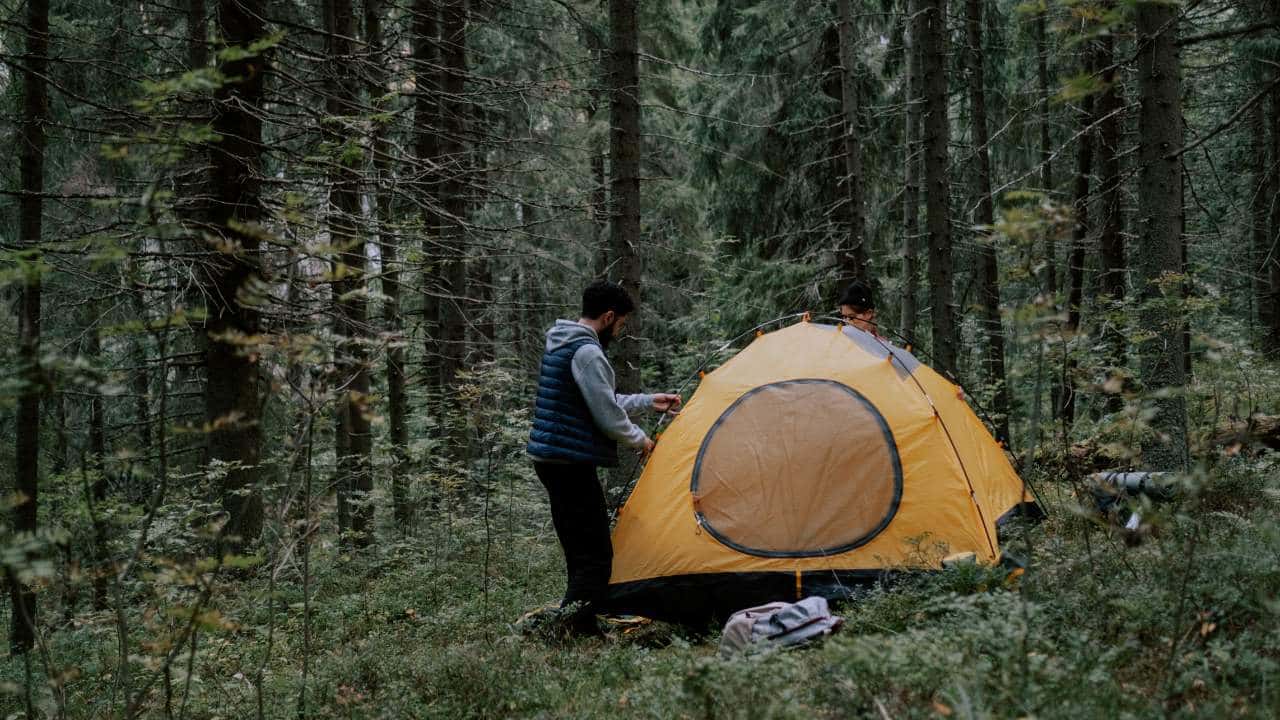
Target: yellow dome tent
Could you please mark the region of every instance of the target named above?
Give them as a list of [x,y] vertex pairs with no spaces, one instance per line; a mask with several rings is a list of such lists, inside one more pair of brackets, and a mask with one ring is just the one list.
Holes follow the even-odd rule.
[[891,570],[939,568],[944,556],[971,551],[982,564],[1000,560],[996,523],[1019,510],[1039,510],[1001,448],[966,403],[961,389],[902,349],[852,327],[804,322],[761,335],[724,365],[706,375],[684,409],[662,435],[633,491],[617,515],[610,593],[612,610],[667,619],[694,619],[771,601],[817,594],[834,598]]

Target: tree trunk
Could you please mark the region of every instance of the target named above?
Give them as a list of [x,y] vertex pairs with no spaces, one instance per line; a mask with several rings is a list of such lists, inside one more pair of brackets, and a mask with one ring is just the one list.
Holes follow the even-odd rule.
[[922,71],[924,75],[925,109],[924,125],[926,200],[926,219],[929,238],[929,280],[931,288],[931,308],[933,355],[938,370],[949,373],[955,373],[958,348],[954,306],[952,243],[950,222],[949,139],[947,64],[948,38],[946,25],[947,9],[946,0],[921,0],[921,26]]
[[[598,133],[593,133],[590,142],[592,190],[590,194],[590,204],[588,214],[588,221],[591,225],[593,258],[593,276],[597,279],[607,279],[610,271],[609,244],[608,230],[610,210],[608,204],[608,179],[606,173],[606,138]],[[605,104],[604,92],[592,92],[592,101],[588,108],[588,125],[592,123],[600,107]]]
[[[42,286],[38,270],[41,248],[44,181],[45,130],[48,102],[46,83],[49,43],[49,5],[47,0],[27,0],[25,50],[22,60],[22,113],[19,168],[23,196],[18,201],[19,245],[31,252],[32,269],[28,272],[21,287],[19,306],[19,361],[24,382],[19,396],[15,437],[15,498],[12,511],[14,533],[33,534],[38,530],[39,464],[40,446],[40,405],[43,383],[40,361]],[[10,647],[14,654],[26,653],[33,647],[37,605],[34,590],[9,572],[11,603]]]
[[[187,160],[172,169],[178,202],[174,209],[180,209],[186,225],[188,238],[181,243],[188,252],[198,253],[206,250],[202,237],[209,219],[212,202],[209,184],[212,172],[210,148],[197,146],[191,148]],[[208,6],[206,0],[186,0],[186,40],[187,62],[186,71],[205,70],[209,63],[209,27]],[[193,93],[184,104],[191,117],[203,122],[212,123],[213,108],[206,94]],[[203,288],[189,283],[180,294],[181,302],[188,307],[199,307],[203,305]],[[195,341],[202,346],[208,340],[197,333]]]
[[[111,572],[108,548],[106,542],[108,529],[103,520],[103,505],[107,495],[105,413],[103,393],[100,388],[94,388],[90,397],[88,441],[89,445],[89,455],[86,467],[82,467],[82,472],[88,469],[92,478],[85,500],[96,508],[92,516],[93,528],[91,581],[93,610],[100,611],[108,608],[108,577]],[[89,323],[86,352],[93,364],[102,363],[99,315],[96,302],[90,304]]]
[[427,403],[430,415],[438,415],[442,393],[441,385],[443,348],[441,341],[440,317],[442,305],[443,278],[441,233],[442,221],[439,202],[441,180],[438,168],[441,161],[439,79],[436,67],[439,61],[437,7],[435,0],[416,0],[413,13],[413,56],[416,91],[414,101],[414,152],[418,166],[418,199],[423,223],[422,251],[426,261],[421,275],[422,321],[424,344],[422,377],[427,388]]
[[[1100,39],[1100,67],[1105,88],[1100,97],[1097,110],[1099,126],[1101,221],[1099,240],[1100,261],[1099,280],[1101,295],[1099,309],[1105,312],[1118,308],[1126,296],[1126,275],[1121,164],[1121,118],[1123,103],[1119,71],[1115,58],[1115,40],[1113,35],[1105,34]],[[1108,320],[1100,323],[1108,362],[1116,372],[1124,368],[1126,340],[1121,328]],[[1108,396],[1104,404],[1105,412],[1116,412],[1123,406],[1122,395],[1115,393]]]
[[[135,422],[137,427],[139,447],[135,450],[143,457],[150,457],[151,451],[150,374],[147,365],[146,330],[137,330],[132,335],[131,346],[135,367],[132,372],[132,386],[134,398]],[[128,262],[128,275],[132,286],[129,291],[134,321],[146,324],[147,318],[147,302],[141,278],[137,276],[137,268],[132,262]]]
[[[1253,190],[1251,200],[1251,243],[1255,259],[1254,264],[1253,293],[1256,319],[1260,333],[1255,336],[1265,339],[1271,324],[1271,314],[1274,310],[1271,303],[1269,272],[1271,256],[1271,244],[1268,238],[1268,217],[1269,205],[1275,201],[1275,192],[1270,191],[1265,104],[1260,102],[1254,108],[1251,117],[1251,129],[1252,135],[1251,150]],[[1266,342],[1258,344],[1265,349]]]
[[841,105],[843,129],[844,179],[849,227],[846,241],[837,253],[837,269],[841,286],[855,279],[865,279],[868,271],[868,253],[865,245],[866,225],[863,192],[865,183],[862,175],[861,142],[859,123],[859,99],[855,73],[856,59],[853,19],[849,0],[837,0],[839,16],[838,21],[839,53],[841,84]]
[[[480,242],[468,251],[468,325],[472,338],[467,344],[470,353],[464,363],[467,367],[475,363],[491,363],[495,361],[498,342],[495,301],[497,296],[494,280],[495,270],[495,257],[487,242]],[[483,199],[490,184],[490,173],[486,168],[485,153],[478,140],[501,132],[485,107],[477,104],[465,108],[470,137],[474,139],[467,147],[468,191],[468,216],[473,208],[481,215],[484,211]]]
[[[1180,156],[1179,161],[1178,231],[1180,242],[1180,270],[1183,276],[1180,289],[1180,296],[1184,302],[1183,307],[1188,307],[1186,302],[1191,298],[1192,286],[1190,280],[1189,239],[1186,230],[1186,202],[1187,171]],[[1189,317],[1182,322],[1183,369],[1186,377],[1192,377],[1191,328]],[[1179,138],[1180,144],[1186,136],[1186,123],[1184,117]]]
[[473,309],[471,326],[474,330],[472,345],[475,360],[482,363],[492,363],[496,358],[496,349],[498,342],[496,325],[494,321],[495,306],[494,269],[494,259],[488,249],[479,244],[470,255],[469,261],[472,265],[468,282],[473,301],[472,305]]
[[[65,475],[70,469],[68,459],[69,443],[66,393],[62,391],[45,395],[46,411],[52,410],[55,423],[55,446],[52,467],[54,474]],[[78,563],[69,537],[56,542],[61,558],[63,571],[62,592],[62,613],[64,625],[71,625],[77,610],[79,594],[78,583],[74,580],[79,574]],[[74,495],[69,505],[75,506]],[[60,516],[59,510],[55,509],[54,516]]]
[[986,380],[994,389],[993,408],[997,439],[1007,445],[1010,441],[1009,424],[1010,405],[1005,369],[1005,336],[1001,317],[998,260],[992,232],[994,227],[994,208],[992,194],[992,176],[987,119],[984,62],[985,57],[982,46],[983,0],[966,0],[966,21],[970,70],[969,87],[978,197],[976,217],[976,239],[979,249],[978,263],[983,332],[986,340],[984,364]]
[[370,387],[367,352],[366,249],[365,237],[357,225],[361,213],[360,188],[363,153],[353,146],[348,132],[360,110],[360,92],[355,70],[356,62],[352,39],[355,35],[352,0],[328,0],[329,73],[326,105],[329,140],[338,151],[330,175],[330,210],[328,222],[331,240],[337,254],[334,266],[334,301],[335,333],[339,339],[335,361],[338,373],[338,386],[344,389],[338,403],[346,407],[338,412],[340,443],[344,452],[338,457],[340,526],[344,515],[349,516],[352,539],[357,546],[367,546],[372,540],[372,439],[367,405]]
[[921,23],[917,14],[919,0],[905,0],[904,36],[905,74],[904,92],[905,98],[904,125],[903,272],[903,283],[901,317],[901,333],[908,343],[916,343],[916,317],[918,313],[917,301],[919,290],[919,207],[921,154],[922,94],[922,77],[920,71],[920,35]]
[[[528,381],[535,383],[539,376],[542,352],[544,347],[541,309],[543,302],[543,282],[532,262],[527,261],[518,264],[519,271],[520,319],[519,323],[521,340],[519,344],[520,365],[525,368]],[[536,243],[535,229],[539,223],[537,202],[522,201],[520,205],[520,223],[529,230],[530,238]],[[605,210],[603,203],[594,209],[597,214],[603,214]],[[600,245],[596,244],[596,255],[600,254]]]
[[242,232],[239,225],[257,223],[261,213],[260,201],[263,79],[268,65],[265,57],[248,49],[265,35],[262,0],[219,0],[219,35],[228,46],[242,49],[246,54],[223,60],[218,68],[223,76],[239,80],[225,83],[216,91],[212,127],[219,139],[210,144],[212,200],[208,229],[218,239],[221,252],[211,271],[206,352],[206,420],[213,429],[208,433],[206,460],[230,465],[222,479],[222,502],[228,517],[227,531],[234,544],[256,541],[262,526],[262,508],[258,485],[261,444],[259,377],[257,355],[244,347],[242,339],[256,335],[260,324],[258,309],[240,299],[243,288],[257,282],[259,241],[255,233]]
[[[603,82],[595,81],[586,100],[585,112],[590,141],[588,153],[591,159],[591,190],[586,211],[586,219],[591,229],[591,278],[596,279],[609,279],[609,193],[608,178],[604,173],[604,165],[609,152],[604,144],[609,138],[595,131],[596,117],[608,101],[608,91]],[[586,48],[590,52],[594,67],[606,75],[610,69],[603,63],[609,56],[602,37],[594,31],[588,31],[585,38]]]
[[[1280,352],[1280,67],[1273,63],[1272,68],[1273,85],[1270,91],[1270,178],[1268,200],[1270,207],[1270,234],[1269,253],[1271,260],[1268,266],[1267,279],[1270,311],[1267,332],[1269,351],[1274,354]],[[1270,6],[1273,20],[1280,23],[1280,0],[1271,0]]]
[[606,152],[603,139],[598,137],[592,140],[591,174],[594,181],[590,201],[589,220],[592,230],[592,247],[594,251],[593,268],[593,276],[598,279],[606,279],[609,273],[608,200],[608,180],[606,174]]
[[[306,359],[299,354],[290,353],[285,370],[288,385],[294,394],[302,396],[306,401],[292,403],[291,428],[287,435],[289,442],[285,447],[291,454],[289,484],[292,488],[309,468],[308,448],[312,447],[315,411],[311,406],[316,395],[315,375],[312,369],[304,365]],[[286,302],[290,308],[303,308],[302,286],[307,282],[304,276],[299,248],[290,248],[287,252],[287,275]],[[309,522],[306,498],[304,498],[291,507],[290,520]],[[304,314],[300,313],[289,320],[285,326],[290,338],[303,332]]]
[[[610,270],[608,225],[609,221],[608,192],[606,171],[607,137],[593,130],[599,112],[606,104],[608,99],[605,83],[598,76],[594,81],[585,106],[586,122],[590,135],[589,146],[591,177],[592,181],[587,218],[591,231],[592,273],[594,279],[608,279]],[[592,66],[603,75],[609,73],[604,60],[609,57],[601,36],[593,31],[588,31],[585,40],[593,61]]]
[[[443,271],[442,275],[441,340],[443,353],[440,383],[443,393],[451,397],[455,394],[458,374],[463,369],[467,319],[464,314],[467,291],[466,257],[467,177],[470,159],[463,137],[466,130],[466,107],[464,101],[466,62],[466,0],[445,0],[442,10],[443,107],[441,112],[442,136],[443,205],[444,209],[442,239]],[[455,452],[463,452],[466,438],[458,437],[453,444]],[[462,419],[444,420],[457,426]]]
[[[1039,120],[1039,150],[1040,180],[1043,192],[1050,198],[1054,190],[1051,137],[1051,109],[1052,105],[1046,31],[1047,17],[1047,10],[1042,10],[1036,13],[1034,31],[1037,62],[1038,99],[1041,109]],[[1046,295],[1052,299],[1058,292],[1056,258],[1056,234],[1050,229],[1045,235],[1045,260],[1044,283]]]
[[[612,274],[637,303],[641,302],[640,219],[640,185],[641,123],[639,99],[637,0],[609,0],[609,13],[611,42],[610,77],[611,243]],[[638,392],[640,349],[636,336],[641,328],[635,318],[625,327],[629,334],[617,340],[614,361],[619,392]]]
[[1182,283],[1171,280],[1181,274],[1181,161],[1174,153],[1183,143],[1179,54],[1177,43],[1178,8],[1168,4],[1144,1],[1137,4],[1136,20],[1140,101],[1139,132],[1139,176],[1138,199],[1140,211],[1137,270],[1140,305],[1138,324],[1145,338],[1139,342],[1140,376],[1152,410],[1150,425],[1157,437],[1143,444],[1143,460],[1145,469],[1178,471],[1187,468],[1186,408],[1182,392],[1186,382],[1181,338],[1184,319],[1180,299]]
[[56,424],[55,431],[55,447],[52,470],[56,474],[65,474],[69,469],[68,457],[69,449],[69,444],[67,410],[67,398],[65,392],[60,391],[55,394],[45,397],[46,401],[52,400]]
[[[1083,99],[1080,115],[1081,132],[1078,139],[1075,176],[1073,186],[1073,217],[1072,244],[1068,260],[1068,285],[1066,337],[1074,339],[1080,328],[1086,243],[1091,229],[1089,214],[1090,177],[1092,172],[1094,145],[1092,125],[1095,119],[1094,97],[1091,93]],[[1063,371],[1058,392],[1059,404],[1057,412],[1062,424],[1064,434],[1069,433],[1075,418],[1076,392],[1075,388],[1077,359],[1069,348],[1063,362]],[[1091,76],[1096,71],[1096,54],[1090,49],[1085,51],[1085,72]]]
[[[1053,155],[1051,141],[1052,108],[1053,102],[1047,42],[1047,22],[1048,12],[1047,8],[1036,13],[1034,31],[1037,65],[1038,101],[1040,105],[1039,124],[1039,153],[1040,181],[1047,200],[1054,199]],[[1047,228],[1044,236],[1045,250],[1043,285],[1046,296],[1056,308],[1058,304],[1057,237],[1055,228]],[[1061,383],[1050,382],[1050,418],[1057,419],[1061,408]],[[1035,402],[1040,403],[1038,394]]]
[[[374,122],[372,144],[374,176],[374,203],[379,235],[379,247],[382,266],[381,286],[384,297],[383,316],[389,347],[386,360],[389,436],[393,461],[390,469],[393,516],[397,530],[406,531],[410,521],[407,487],[408,459],[408,405],[406,396],[404,323],[401,306],[402,294],[401,268],[398,253],[398,239],[392,228],[392,148],[387,139],[387,129],[384,123]],[[381,23],[385,0],[365,0],[364,7],[366,37],[374,75],[368,89],[371,98],[378,98],[390,92],[387,68],[389,57],[383,36]]]
[[207,27],[207,12],[205,0],[187,0],[188,60],[188,69],[204,68],[208,62]]

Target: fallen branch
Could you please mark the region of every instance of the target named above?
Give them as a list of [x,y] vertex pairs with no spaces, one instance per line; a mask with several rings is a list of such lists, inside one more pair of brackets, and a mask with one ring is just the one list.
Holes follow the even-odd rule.
[[[1243,452],[1257,452],[1265,449],[1280,452],[1280,415],[1255,414],[1245,419],[1235,418],[1223,422],[1208,436],[1208,446],[1231,455]],[[1051,456],[1048,450],[1037,453],[1037,460],[1042,463],[1061,463],[1078,473],[1085,474],[1107,470],[1115,470],[1133,466],[1134,459],[1130,451],[1118,445],[1103,443],[1094,438],[1073,443],[1069,448],[1066,457],[1060,460]]]
[[1257,450],[1262,446],[1275,451],[1280,451],[1280,416],[1255,414],[1246,419],[1234,419],[1221,424],[1211,437],[1211,442],[1214,447],[1222,447],[1233,453],[1246,448]]

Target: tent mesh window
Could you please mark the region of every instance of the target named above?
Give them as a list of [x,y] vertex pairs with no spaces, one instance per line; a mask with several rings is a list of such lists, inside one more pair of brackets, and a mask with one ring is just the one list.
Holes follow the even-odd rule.
[[754,388],[735,401],[717,420],[701,444],[690,484],[698,521],[716,540],[750,555],[777,557],[810,557],[841,553],[867,543],[887,526],[898,508],[902,489],[902,469],[893,436],[883,416],[866,398],[848,386],[831,380],[807,379],[773,383]]

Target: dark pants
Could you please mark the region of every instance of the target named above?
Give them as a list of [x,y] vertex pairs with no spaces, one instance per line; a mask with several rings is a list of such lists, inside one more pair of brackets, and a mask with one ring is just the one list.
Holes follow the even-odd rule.
[[561,606],[576,602],[585,603],[584,612],[600,613],[606,601],[613,557],[606,504],[595,466],[584,464],[559,464],[534,462],[535,472],[549,494],[553,524],[565,556],[568,579],[567,588]]

